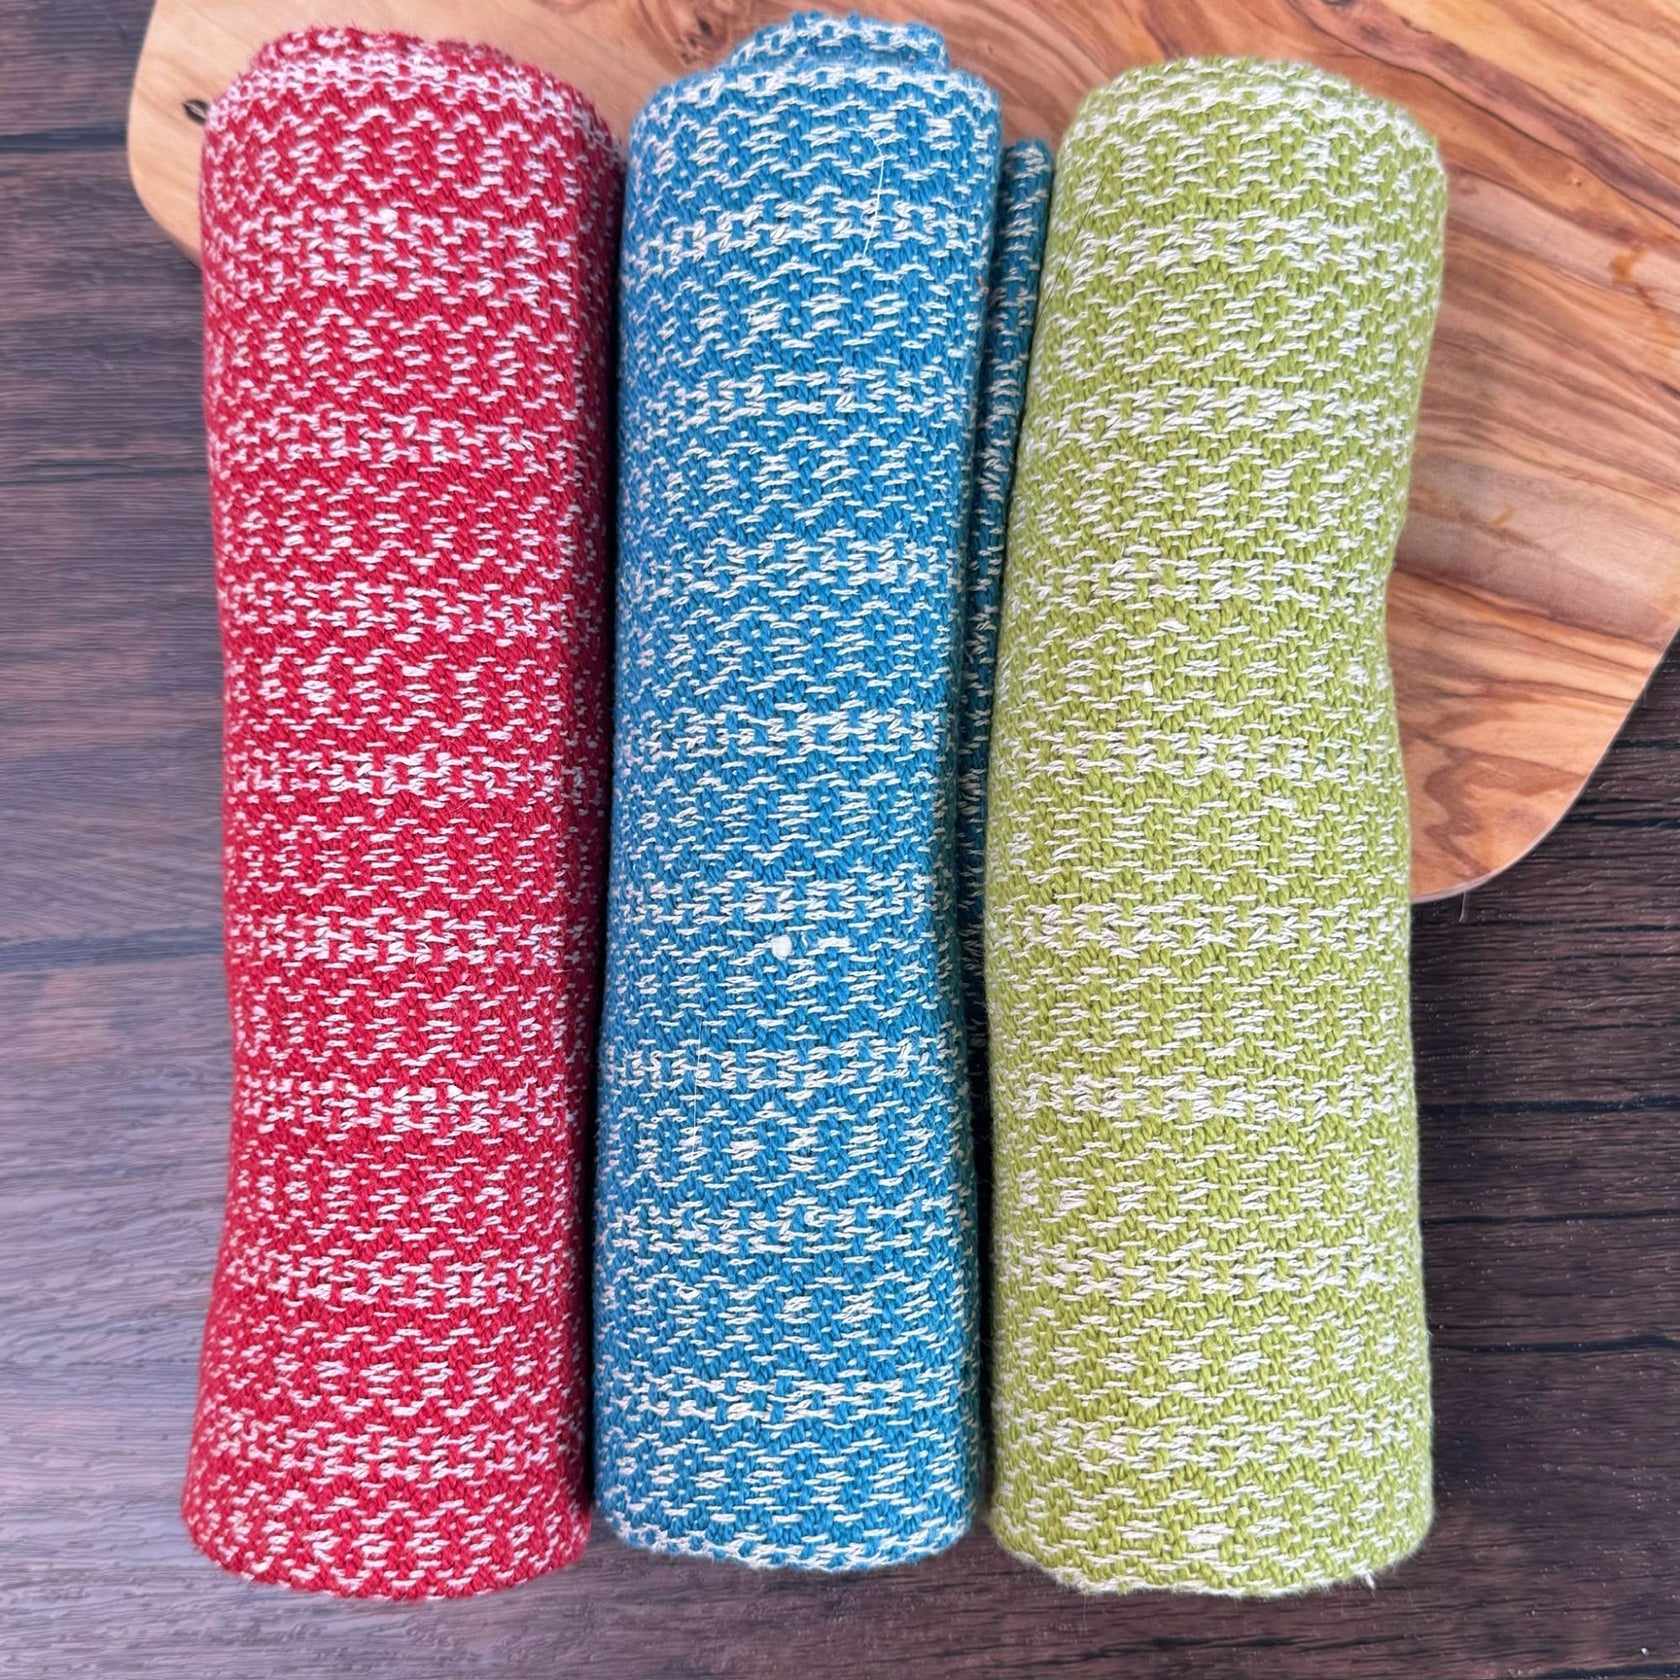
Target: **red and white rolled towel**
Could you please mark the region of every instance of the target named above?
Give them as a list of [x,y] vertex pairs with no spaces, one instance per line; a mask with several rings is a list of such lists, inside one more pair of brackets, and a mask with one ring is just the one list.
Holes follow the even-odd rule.
[[204,1350],[184,1512],[195,1541],[219,1563],[253,1578],[362,1597],[452,1596],[506,1586],[573,1559],[586,1541],[587,1267],[580,1186],[597,988],[607,772],[612,292],[621,167],[606,127],[579,93],[488,49],[324,29],[276,41],[211,109],[202,177],[207,422],[225,670],[225,913],[235,1072],[228,1207]]

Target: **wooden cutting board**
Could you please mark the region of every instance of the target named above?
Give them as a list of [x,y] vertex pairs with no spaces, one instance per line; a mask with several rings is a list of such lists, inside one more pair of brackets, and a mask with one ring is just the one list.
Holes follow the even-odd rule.
[[[1562,816],[1610,742],[1680,624],[1680,7],[1653,0],[1151,0],[880,0],[879,15],[928,21],[945,30],[954,58],[1001,89],[1009,133],[1058,137],[1084,91],[1132,65],[1174,55],[1230,53],[1310,59],[1408,107],[1441,140],[1452,178],[1445,296],[1426,386],[1409,516],[1390,593],[1389,630],[1412,800],[1414,897],[1436,898],[1477,886],[1524,854]],[[187,252],[197,252],[196,186],[203,110],[268,38],[309,23],[334,22],[488,41],[575,82],[621,132],[660,83],[716,60],[739,38],[789,9],[765,0],[158,0],[137,71],[128,134],[132,178],[147,209]]]

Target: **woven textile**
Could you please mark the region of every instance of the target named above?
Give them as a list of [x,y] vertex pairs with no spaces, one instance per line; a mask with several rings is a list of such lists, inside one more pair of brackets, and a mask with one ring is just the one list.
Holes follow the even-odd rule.
[[967,1039],[976,1108],[983,1107],[985,1090],[985,1015],[983,989],[983,890],[987,776],[997,633],[1009,502],[1036,309],[1052,179],[1053,155],[1042,141],[1020,141],[1003,153],[983,349],[965,585],[963,662],[957,762],[957,908],[962,952]]
[[1161,1587],[1269,1595],[1369,1573],[1411,1551],[1431,1520],[1429,1385],[1421,1285],[1408,995],[1408,817],[1382,620],[1439,280],[1445,184],[1432,142],[1399,111],[1303,65],[1191,61],[1132,72],[1086,99],[1059,156],[1009,539],[992,754],[986,945],[996,1132],[996,1532],[1007,1547],[1082,1588]]
[[208,1326],[184,1512],[194,1538],[218,1563],[258,1579],[359,1596],[456,1595],[507,1585],[573,1558],[587,1538],[581,1162],[597,975],[607,742],[606,592],[611,304],[619,167],[603,125],[575,92],[486,50],[327,30],[269,46],[210,112],[203,177],[207,422],[225,663],[225,899],[235,1090],[228,1209]]
[[968,475],[1000,146],[996,96],[949,66],[931,30],[801,17],[762,32],[722,65],[656,94],[632,131],[622,274],[621,490],[615,787],[601,1083],[596,1295],[598,1501],[631,1544],[763,1565],[839,1569],[903,1562],[949,1544],[969,1524],[977,1484],[976,1252],[954,893],[954,747]]

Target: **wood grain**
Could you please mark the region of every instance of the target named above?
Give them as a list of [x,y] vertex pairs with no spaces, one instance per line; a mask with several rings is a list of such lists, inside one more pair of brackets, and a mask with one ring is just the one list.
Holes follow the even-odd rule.
[[[1680,60],[1680,11],[1671,0],[1396,0],[1240,0],[1192,8],[1176,0],[923,0],[874,8],[939,24],[957,59],[1000,87],[1010,132],[1059,136],[1083,92],[1130,65],[1171,55],[1236,53],[1309,58],[1407,106],[1441,138],[1452,179],[1447,276],[1441,321],[1426,386],[1411,504],[1390,605],[1390,636],[1414,812],[1413,897],[1436,898],[1475,886],[1526,853],[1569,807],[1680,624]],[[313,0],[158,0],[134,86],[129,133],[132,174],[143,201],[183,250],[197,249],[196,187],[200,134],[188,103],[214,98],[266,38],[309,22],[346,22],[484,39],[566,76],[590,94],[621,133],[655,86],[719,57],[741,36],[787,8],[767,0]]]
[[[1258,1605],[1170,1598],[1084,1599],[1007,1560],[982,1533],[936,1563],[865,1579],[814,1580],[647,1559],[601,1536],[577,1568],[484,1601],[400,1607],[338,1603],[239,1583],[191,1552],[176,1512],[223,1191],[229,1091],[217,880],[219,667],[198,403],[199,280],[149,223],[125,184],[120,126],[145,0],[27,0],[0,13],[0,898],[0,1675],[25,1680],[520,1680],[730,1677],[734,1680],[979,1680],[1462,1680],[1680,1677],[1680,663],[1665,665],[1578,803],[1537,853],[1476,895],[1415,913],[1414,1014],[1422,1092],[1425,1246],[1436,1368],[1439,1523],[1419,1557],[1377,1585]],[[1426,578],[1429,636],[1474,635],[1482,601]],[[1601,618],[1581,643],[1583,706],[1624,635]]]

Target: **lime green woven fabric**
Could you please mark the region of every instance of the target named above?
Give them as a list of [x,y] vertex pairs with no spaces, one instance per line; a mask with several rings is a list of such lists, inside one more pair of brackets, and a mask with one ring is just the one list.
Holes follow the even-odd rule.
[[1399,111],[1306,66],[1210,60],[1129,73],[1086,99],[1060,151],[1009,537],[987,833],[986,961],[996,1110],[994,1528],[1006,1547],[1085,1589],[1166,1588],[1269,1595],[1368,1574],[1413,1550],[1431,1521],[1430,1408],[1416,1190],[1416,1125],[1408,1015],[1408,818],[1383,626],[1385,584],[1403,515],[1418,396],[1438,294],[1445,187],[1433,142]]

